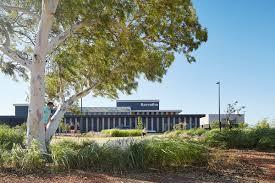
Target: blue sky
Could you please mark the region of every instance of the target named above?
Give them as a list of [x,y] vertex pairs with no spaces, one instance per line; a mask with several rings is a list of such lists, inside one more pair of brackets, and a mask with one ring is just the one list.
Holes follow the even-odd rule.
[[[259,120],[266,117],[273,119],[275,118],[275,49],[275,12],[274,14],[275,1],[271,0],[194,0],[194,5],[197,11],[201,24],[207,28],[209,33],[209,38],[208,42],[200,47],[194,54],[197,58],[197,62],[192,64],[188,64],[183,56],[177,55],[176,60],[164,78],[162,83],[152,83],[141,79],[138,90],[129,96],[124,95],[120,95],[119,99],[160,99],[160,108],[165,109],[182,109],[184,113],[217,113],[218,109],[217,96],[217,88],[216,81],[222,81],[221,91],[222,111],[226,109],[226,104],[231,103],[237,99],[241,105],[246,105],[246,118],[248,123],[253,124]],[[12,104],[17,103],[25,103],[27,88],[27,84],[14,82],[2,74],[0,74],[1,92],[0,115],[12,115],[14,111]],[[84,97],[84,106],[115,106],[115,101],[103,98],[94,98],[91,96]]]

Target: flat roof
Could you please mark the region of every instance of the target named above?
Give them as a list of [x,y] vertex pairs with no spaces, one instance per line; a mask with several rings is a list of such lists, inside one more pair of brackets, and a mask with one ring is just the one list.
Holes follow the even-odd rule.
[[179,112],[179,113],[183,111],[181,110],[130,110],[133,112]]
[[13,104],[13,106],[29,106],[29,104]]
[[116,100],[116,102],[159,102],[159,100],[157,99],[155,100]]
[[[130,107],[82,107],[82,112],[129,112],[131,111]],[[79,109],[81,109],[80,107]]]

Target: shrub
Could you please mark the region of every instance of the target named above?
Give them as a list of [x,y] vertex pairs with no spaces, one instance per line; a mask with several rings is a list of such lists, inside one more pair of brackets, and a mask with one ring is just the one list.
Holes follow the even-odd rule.
[[191,136],[201,136],[207,132],[207,130],[200,128],[196,128],[198,129],[182,130],[176,130],[169,132],[166,133],[166,136],[171,137],[177,137],[183,135],[183,134]]
[[60,170],[76,169],[93,169],[116,172],[135,170],[148,169],[152,168],[159,169],[173,169],[191,165],[206,165],[207,161],[207,155],[208,151],[204,146],[189,142],[185,142],[181,140],[163,139],[150,139],[142,141],[131,141],[125,146],[121,146],[120,143],[107,143],[100,145],[94,142],[85,142],[81,144],[70,141],[70,145],[67,145],[63,142],[52,145],[52,156],[55,167]]
[[28,149],[21,148],[23,147],[19,145],[14,145],[11,151],[10,157],[9,161],[11,165],[12,165],[16,168],[21,169],[25,171],[35,171],[39,170],[45,166],[45,161],[41,152],[40,152],[38,143],[35,141],[33,141],[33,142]]
[[137,136],[141,136],[142,134],[142,130],[138,129],[121,130],[119,130],[121,129],[110,129],[106,130],[102,130],[101,133],[104,134],[105,134],[112,137],[122,137]]
[[207,150],[204,146],[200,145],[190,142],[183,141],[178,139],[168,139],[164,140],[154,139],[152,140],[145,141],[144,148],[144,166],[148,168],[167,169],[174,168],[178,168],[189,165],[205,165],[207,161]]
[[19,133],[23,133],[26,134],[27,130],[27,125],[28,124],[24,123],[23,124],[15,126],[15,129],[17,129],[21,132]]
[[144,129],[143,128],[143,124],[142,119],[140,116],[137,118],[137,124],[136,128],[140,130]]
[[204,134],[206,135],[205,140],[208,145],[216,147],[233,148],[243,148],[254,149],[256,148],[265,150],[266,149],[275,149],[275,129],[273,128],[257,128],[259,129],[251,128],[248,128],[244,129],[224,129],[220,132],[218,129],[212,130]]
[[186,131],[187,134],[193,136],[195,135],[200,136],[207,132],[207,130],[200,128],[196,128],[198,129],[191,129]]
[[257,129],[270,128],[270,126],[267,119],[262,119],[264,120],[259,121],[256,126]]
[[238,124],[238,128],[247,128],[248,126],[248,124],[244,122],[242,122]]
[[13,144],[17,144],[22,146],[24,141],[24,138],[25,134],[20,132],[18,129],[10,128],[9,126],[5,125],[0,125],[0,149],[12,150]]

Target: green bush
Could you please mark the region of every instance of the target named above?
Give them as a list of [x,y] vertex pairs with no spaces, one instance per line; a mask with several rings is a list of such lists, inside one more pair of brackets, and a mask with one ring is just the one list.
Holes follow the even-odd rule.
[[275,149],[275,129],[273,128],[248,128],[244,129],[222,129],[224,130],[220,131],[217,129],[212,130],[206,133],[205,134],[205,142],[211,146],[217,147],[232,148],[237,148],[260,149],[264,150],[269,149]]
[[185,134],[191,136],[201,136],[207,132],[207,130],[200,128],[196,128],[198,129],[182,130],[174,130],[170,132],[167,132],[165,135],[169,137],[177,137],[183,134]]
[[26,135],[27,129],[27,125],[28,124],[24,123],[23,124],[15,126],[15,129],[18,129],[21,133],[25,133]]
[[269,123],[267,119],[262,119],[264,120],[259,121],[256,126],[257,129],[261,129],[270,128],[270,127]]
[[77,169],[92,169],[116,172],[135,170],[148,169],[152,168],[159,169],[172,169],[179,168],[190,165],[206,165],[207,161],[207,157],[208,150],[204,146],[193,143],[180,140],[166,139],[150,139],[142,141],[132,141],[127,144],[127,146],[121,146],[120,143],[107,143],[100,145],[94,142],[85,142],[81,144],[70,141],[70,145],[67,145],[63,142],[53,144],[51,148],[52,152],[52,158],[56,169],[62,170]]
[[122,137],[137,136],[141,136],[142,134],[142,130],[138,129],[121,130],[119,130],[121,129],[110,129],[106,130],[102,130],[101,133],[112,137]]
[[8,127],[10,126],[4,125],[0,125],[0,149],[12,150],[13,144],[17,144],[22,146],[24,141],[25,133],[20,132],[20,130],[13,128]]
[[43,156],[39,149],[39,146],[37,142],[33,141],[33,142],[28,149],[21,148],[23,147],[19,145],[18,144],[13,146],[12,151],[11,149],[10,157],[7,161],[13,166],[16,168],[21,169],[25,171],[37,171],[42,169],[45,165],[45,161]]
[[207,132],[207,130],[200,128],[196,128],[198,129],[193,129],[187,130],[186,134],[187,133],[189,135],[194,136],[195,135],[200,136]]
[[200,145],[190,142],[183,141],[178,139],[168,139],[164,140],[152,139],[154,140],[149,140],[145,142],[144,153],[144,166],[148,168],[166,169],[183,167],[189,165],[205,165],[207,162],[207,150],[204,146]]

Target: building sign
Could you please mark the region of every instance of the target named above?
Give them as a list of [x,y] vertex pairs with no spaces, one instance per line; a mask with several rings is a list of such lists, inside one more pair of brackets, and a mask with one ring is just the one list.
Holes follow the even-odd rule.
[[117,107],[130,107],[132,111],[133,110],[159,110],[159,102],[155,102],[139,101],[118,101],[117,103]]
[[158,107],[158,103],[141,103],[141,107]]

